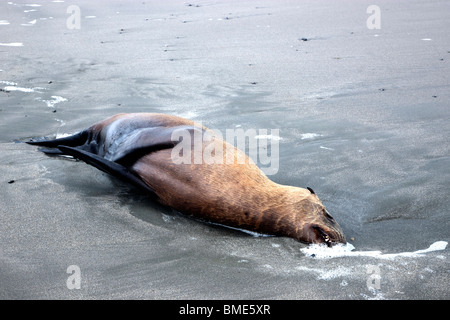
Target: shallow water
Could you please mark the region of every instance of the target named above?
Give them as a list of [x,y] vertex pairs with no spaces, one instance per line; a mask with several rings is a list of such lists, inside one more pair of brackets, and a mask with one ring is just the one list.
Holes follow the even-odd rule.
[[[448,2],[410,2],[407,8],[394,1],[380,1],[383,23],[379,31],[366,28],[368,1],[347,1],[334,4],[310,2],[292,3],[265,0],[257,6],[251,2],[198,2],[198,8],[179,1],[124,4],[113,0],[106,5],[80,0],[80,29],[67,29],[68,3],[56,1],[30,7],[31,3],[15,1],[0,3],[0,171],[3,178],[1,191],[0,258],[0,298],[159,298],[246,299],[449,299],[449,249],[442,244],[449,242],[450,119],[449,40],[445,27],[450,13]],[[315,249],[287,238],[251,236],[242,232],[196,221],[150,202],[145,195],[78,161],[45,157],[33,147],[15,142],[38,136],[65,136],[118,112],[163,112],[188,117],[214,129],[279,129],[279,171],[270,178],[279,183],[313,188],[343,229],[354,250],[330,259],[321,259],[319,253],[304,254]],[[67,268],[74,264],[81,268],[81,289],[69,290]],[[416,254],[438,243],[439,250]]]

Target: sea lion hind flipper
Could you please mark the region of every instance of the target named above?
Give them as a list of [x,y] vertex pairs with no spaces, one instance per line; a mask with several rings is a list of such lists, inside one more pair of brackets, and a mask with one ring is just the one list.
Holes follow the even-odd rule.
[[[51,139],[51,140],[43,138],[36,140],[37,141],[31,140],[26,142],[27,144],[45,147],[50,148],[56,148],[61,145],[73,147],[82,145],[88,140],[89,136],[89,131],[85,130],[70,136],[56,139]],[[43,151],[48,149],[38,149],[41,151],[47,153],[47,152]]]
[[38,150],[46,154],[46,155],[53,156],[61,156],[66,154],[62,151],[58,149],[52,148],[45,148],[39,147]]
[[180,141],[176,139],[188,135],[192,138],[194,135],[194,131],[201,133],[203,129],[193,126],[177,126],[175,127],[155,127],[136,130],[136,133],[130,136],[126,142],[120,145],[115,151],[115,156],[111,160],[127,167],[132,166],[138,159],[147,154],[160,150],[173,148]]
[[107,160],[92,153],[76,148],[65,146],[59,146],[57,147],[64,155],[70,155],[87,163],[102,171],[122,180],[123,181],[130,183],[137,187],[145,190],[150,193],[152,197],[157,198],[155,191],[143,182],[139,177],[128,170],[127,168],[120,164]]

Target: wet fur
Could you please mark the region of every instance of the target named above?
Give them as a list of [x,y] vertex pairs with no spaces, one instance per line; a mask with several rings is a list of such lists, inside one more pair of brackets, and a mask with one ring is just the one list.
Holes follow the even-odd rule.
[[[163,204],[183,213],[205,220],[257,232],[291,237],[307,243],[323,242],[328,238],[327,244],[338,242],[345,242],[345,237],[339,225],[328,213],[315,193],[310,189],[280,185],[270,180],[244,153],[218,138],[213,138],[211,142],[223,150],[224,164],[183,164],[175,164],[172,160],[173,141],[167,141],[167,130],[182,126],[193,127],[208,133],[208,128],[198,126],[193,121],[169,115],[141,113],[143,114],[119,114],[100,122],[81,132],[74,138],[68,138],[50,141],[30,142],[34,144],[55,148],[59,146],[59,152],[63,154],[71,154],[108,173],[131,180],[137,178],[137,185],[141,184]],[[138,141],[138,147],[125,142],[117,147],[115,143],[117,139],[127,138],[131,127],[143,135]],[[230,164],[226,162],[227,153],[234,159],[245,159],[245,163],[237,162]],[[116,154],[121,152],[125,154],[125,158]],[[62,146],[65,142],[69,143],[69,147]],[[192,161],[195,156],[192,148]],[[204,142],[203,149],[208,145]]]

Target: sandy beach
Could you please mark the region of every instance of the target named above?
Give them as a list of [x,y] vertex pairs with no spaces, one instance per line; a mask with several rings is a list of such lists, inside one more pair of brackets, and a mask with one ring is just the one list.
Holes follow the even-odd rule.
[[[450,1],[274,1],[146,1],[20,1],[0,2],[0,299],[343,299],[356,300],[385,299],[450,299],[449,229],[450,189],[450,69]],[[354,249],[352,254],[320,255],[321,250],[309,255],[308,246],[284,237],[256,237],[237,231],[196,221],[152,202],[145,194],[79,161],[49,157],[23,142],[34,137],[52,137],[71,134],[119,112],[160,112],[186,117],[218,130],[241,128],[279,130],[279,169],[269,178],[281,184],[313,188],[327,208],[341,226]]]

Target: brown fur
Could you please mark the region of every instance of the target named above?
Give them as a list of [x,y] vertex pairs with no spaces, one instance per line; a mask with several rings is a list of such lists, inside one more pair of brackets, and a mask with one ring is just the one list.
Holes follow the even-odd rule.
[[[306,189],[280,185],[272,181],[241,151],[219,139],[215,139],[208,143],[223,144],[223,164],[174,164],[171,158],[171,149],[161,150],[147,155],[138,160],[132,168],[157,194],[162,203],[171,207],[178,211],[206,220],[230,226],[268,234],[273,234],[291,237],[304,242],[323,242],[323,238],[314,227],[318,227],[328,234],[331,241],[336,242],[345,242],[345,238],[340,227],[328,214],[318,197]],[[242,157],[246,159],[245,164],[235,161],[233,165],[225,162],[226,153],[231,153],[235,160]],[[189,121],[169,116],[167,122],[179,124],[193,124]],[[205,142],[203,149],[207,146]],[[194,156],[192,151],[192,161]]]
[[[73,136],[54,140],[29,141],[30,144],[60,149],[56,151],[42,150],[47,153],[59,155],[66,154],[77,157],[102,170],[122,178],[155,194],[162,203],[186,214],[209,221],[233,227],[269,234],[288,236],[307,243],[325,243],[329,245],[338,242],[345,243],[345,237],[339,225],[328,213],[318,197],[309,190],[297,187],[279,185],[272,181],[241,151],[216,137],[202,141],[201,149],[190,144],[192,164],[176,164],[172,157],[172,149],[177,146],[171,139],[171,133],[187,126],[191,129],[190,133],[202,132],[210,137],[214,136],[213,132],[189,120],[170,115],[147,113],[136,114],[119,114],[100,122]],[[203,152],[213,150],[223,150],[223,164],[195,163],[195,152]]]

